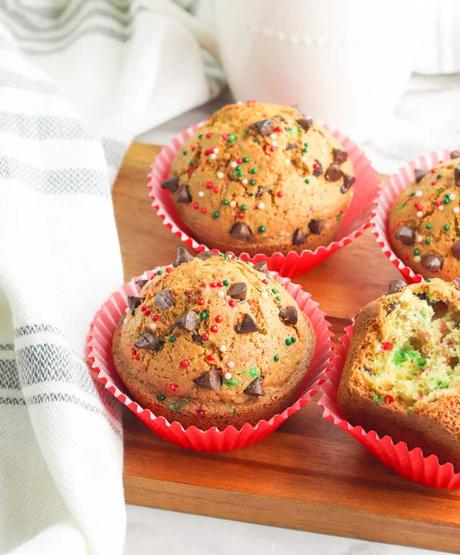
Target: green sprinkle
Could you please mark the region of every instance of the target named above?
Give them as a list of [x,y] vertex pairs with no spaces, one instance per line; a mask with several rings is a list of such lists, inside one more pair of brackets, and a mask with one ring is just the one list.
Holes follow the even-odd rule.
[[337,214],[336,217],[336,221],[340,221],[342,218],[342,214]]
[[255,168],[251,168],[249,171],[249,173],[253,175],[257,173],[257,169]]
[[380,404],[382,403],[382,397],[378,394],[374,396],[374,399],[375,403]]
[[288,338],[286,338],[285,341],[286,346],[290,346],[292,342],[290,337]]
[[428,236],[426,239],[425,237],[425,242],[427,245],[431,244],[431,240]]
[[259,376],[259,372],[258,368],[249,368],[249,373],[251,377],[256,378]]
[[177,406],[176,408],[176,403],[174,402],[172,402],[168,404],[168,409],[171,410],[176,410]]
[[212,217],[215,219],[219,218],[220,214],[221,213],[217,210],[214,210],[212,213]]
[[170,335],[169,337],[169,341],[170,343],[174,343],[176,341],[176,337],[174,335]]
[[425,227],[426,227],[427,230],[431,230],[432,229],[432,225],[431,223],[427,223]]
[[404,209],[407,205],[407,203],[404,203],[398,206],[399,211],[400,210]]
[[206,320],[208,317],[209,316],[207,311],[204,311],[200,312],[200,319],[202,320]]
[[408,409],[407,411],[407,415],[409,416],[413,416],[413,414],[414,414],[412,409]]
[[422,368],[423,367],[426,365],[426,359],[421,355],[419,355],[416,360],[416,362],[417,366]]
[[306,178],[305,181],[306,184],[310,184],[310,179],[308,178]]
[[406,359],[406,354],[403,350],[399,349],[400,350],[396,351],[393,357],[393,361],[395,364],[399,364],[403,363]]
[[303,152],[304,154],[307,153],[308,149],[308,144],[306,143],[304,143],[303,148]]
[[430,278],[426,278],[427,283],[428,282],[431,282],[433,280]]
[[294,344],[296,341],[296,337],[292,336],[291,339],[291,344]]
[[228,144],[232,144],[236,139],[236,137],[233,133],[229,135],[227,142]]
[[436,177],[437,179],[441,179],[442,175],[441,174],[437,174]]
[[224,286],[228,286],[229,285],[229,281],[228,279],[224,279],[222,282]]
[[456,231],[456,236],[459,237],[460,237],[460,230]]
[[445,224],[443,227],[444,231],[449,231],[450,227],[450,226],[449,224]]
[[443,203],[445,204],[449,204],[451,201],[449,197],[447,195],[445,198],[444,196]]
[[203,134],[198,134],[198,138],[201,139],[203,136]]
[[277,362],[280,360],[280,359],[279,355],[274,355],[273,358],[274,361]]
[[160,269],[156,271],[157,275],[162,275],[163,274],[163,270],[161,269]]
[[420,249],[417,247],[413,249],[413,252],[414,256],[418,256],[420,253]]
[[190,166],[194,165],[196,162],[196,160],[195,159],[191,159],[188,164]]
[[166,396],[162,393],[158,393],[156,397],[159,402],[160,400],[160,402],[165,400],[166,398]]
[[279,292],[274,288],[272,288],[271,291],[273,294],[277,294]]
[[281,297],[280,296],[276,296],[275,299],[275,300],[280,302],[281,301]]
[[183,150],[182,152],[183,156],[186,156],[188,151],[187,150]]
[[244,156],[242,159],[242,160],[244,163],[248,163],[250,160],[251,159],[247,156]]
[[240,210],[244,212],[247,211],[248,208],[246,204],[244,204],[240,206]]
[[242,170],[240,165],[237,165],[235,168],[235,169],[237,172],[241,172]]
[[222,202],[222,204],[226,206],[229,205],[230,201],[227,199],[223,199]]
[[249,184],[251,185],[255,185],[256,184],[256,180],[252,178],[249,180]]
[[266,232],[266,226],[262,225],[261,224],[258,228],[258,232],[262,233]]
[[229,379],[231,380],[224,380],[224,385],[229,386],[236,386],[238,383],[236,379],[234,378]]

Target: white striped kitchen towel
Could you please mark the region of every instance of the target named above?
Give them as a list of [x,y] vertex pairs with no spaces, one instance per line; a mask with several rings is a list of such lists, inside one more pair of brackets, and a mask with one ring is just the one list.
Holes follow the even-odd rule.
[[122,270],[110,192],[111,178],[132,135],[207,98],[211,95],[205,76],[201,52],[190,31],[170,18],[121,0],[76,2],[17,0],[0,2],[0,552],[18,555],[121,555],[125,531],[125,514],[122,485],[122,434],[119,409],[90,379],[84,360],[84,341],[91,317],[109,293],[122,283]]

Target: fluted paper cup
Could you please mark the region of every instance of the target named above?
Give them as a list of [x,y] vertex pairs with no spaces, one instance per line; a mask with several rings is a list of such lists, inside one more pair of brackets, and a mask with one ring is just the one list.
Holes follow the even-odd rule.
[[436,455],[425,456],[420,448],[409,449],[408,445],[402,441],[396,442],[388,435],[380,436],[376,431],[366,430],[361,426],[352,424],[343,418],[337,399],[337,393],[353,330],[353,326],[348,326],[335,349],[330,368],[326,371],[326,380],[320,384],[322,395],[318,403],[323,409],[323,417],[330,422],[350,435],[360,443],[387,466],[405,478],[424,485],[437,488],[460,489],[460,473],[456,473],[452,463],[441,464]]
[[423,276],[413,271],[411,267],[405,264],[395,253],[390,243],[388,233],[388,220],[391,209],[398,195],[411,183],[415,180],[415,169],[431,170],[439,164],[450,159],[451,150],[443,150],[435,151],[411,161],[394,174],[387,178],[382,187],[380,193],[377,198],[375,207],[372,214],[371,223],[372,231],[379,245],[386,256],[399,271],[408,283],[415,283],[423,280]]
[[232,450],[252,445],[273,432],[291,416],[300,410],[317,392],[331,357],[331,331],[323,313],[316,302],[299,286],[273,273],[271,275],[290,292],[303,312],[308,316],[312,324],[316,338],[315,352],[305,377],[298,391],[296,401],[280,413],[273,415],[269,420],[261,420],[254,425],[246,423],[240,429],[230,426],[220,429],[213,427],[203,430],[193,426],[185,428],[177,421],[170,422],[162,416],[156,416],[151,410],[144,408],[132,398],[115,370],[112,354],[112,336],[121,317],[126,313],[128,295],[139,295],[139,287],[135,281],[141,279],[151,279],[158,267],[132,280],[113,293],[96,314],[91,324],[87,340],[87,359],[89,368],[93,376],[116,398],[139,418],[144,424],[161,437],[180,446],[200,451],[216,452]]
[[[352,201],[345,214],[335,240],[325,246],[320,246],[313,250],[277,252],[269,256],[259,252],[253,256],[243,252],[238,255],[244,260],[249,260],[255,263],[266,261],[270,270],[273,270],[286,277],[295,277],[309,270],[338,250],[360,236],[370,224],[370,219],[380,181],[378,175],[361,149],[346,136],[339,131],[329,130],[332,134],[346,149],[354,167],[356,181],[353,185],[354,195]],[[158,155],[154,159],[148,181],[149,195],[152,200],[152,205],[167,228],[184,243],[198,252],[206,250],[208,246],[195,240],[177,214],[170,191],[161,188],[161,183],[168,178],[173,159],[186,141],[195,133],[199,126],[194,125],[176,135],[169,144],[162,148]]]

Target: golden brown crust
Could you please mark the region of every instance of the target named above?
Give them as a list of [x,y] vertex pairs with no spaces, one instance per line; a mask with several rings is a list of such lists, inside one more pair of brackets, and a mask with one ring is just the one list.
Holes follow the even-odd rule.
[[[314,351],[315,339],[311,324],[301,311],[297,310],[298,320],[295,326],[284,323],[279,315],[280,307],[297,306],[291,296],[276,282],[242,262],[225,260],[217,256],[205,261],[197,259],[186,263],[145,285],[142,291],[143,302],[136,310],[134,316],[128,315],[119,324],[114,334],[112,347],[115,366],[121,378],[134,398],[143,406],[171,421],[176,420],[186,427],[192,425],[205,429],[215,425],[221,428],[231,424],[238,428],[247,422],[255,424],[262,419],[268,419],[291,404],[306,373]],[[206,319],[200,322],[197,334],[208,334],[209,338],[200,343],[193,340],[190,332],[175,325],[178,319],[189,310],[195,311],[204,310],[207,314]],[[132,348],[143,330],[149,329],[153,316],[160,317],[154,322],[155,334],[165,341],[159,352]],[[231,283],[247,283],[247,298],[231,307],[227,296],[219,297],[219,291],[228,291]],[[213,390],[197,385],[196,380],[214,368],[218,368],[222,381],[221,387]],[[175,304],[167,309],[155,309],[155,294],[166,289],[172,292]],[[235,331],[245,314],[251,314],[260,329],[256,332],[241,334]],[[263,376],[263,396],[248,395],[245,391],[259,374]],[[228,278],[227,286],[214,287],[208,285]],[[285,339],[294,336],[297,340],[286,346]],[[211,326],[217,326],[217,332],[211,332]],[[231,372],[232,378],[225,378],[226,372]]]
[[[207,245],[225,251],[271,254],[280,251],[312,249],[329,243],[334,237],[340,225],[342,216],[352,200],[353,190],[352,186],[353,166],[342,146],[328,131],[315,123],[304,124],[305,129],[297,122],[306,118],[294,108],[260,103],[246,103],[226,106],[214,114],[183,147],[174,160],[171,175],[179,177],[178,187],[173,195],[179,216],[195,238]],[[267,119],[273,121],[273,132],[269,134],[255,130],[253,124]],[[235,224],[248,226],[249,236],[231,231]],[[186,186],[189,194],[184,193]]]
[[[405,441],[410,448],[420,447],[425,455],[436,454],[442,462],[451,462],[460,469],[460,392],[437,399],[431,402],[417,401],[408,411],[405,405],[396,401],[389,403],[375,401],[375,393],[365,378],[363,369],[368,361],[373,337],[381,328],[386,316],[386,307],[397,301],[401,293],[383,297],[372,302],[361,310],[356,320],[349,350],[339,385],[337,399],[345,418],[355,425],[360,425],[367,430],[374,430],[381,435],[390,435],[394,441]],[[459,307],[459,292],[451,285],[434,279],[432,283],[423,283],[410,286],[413,292],[434,294],[447,303]]]

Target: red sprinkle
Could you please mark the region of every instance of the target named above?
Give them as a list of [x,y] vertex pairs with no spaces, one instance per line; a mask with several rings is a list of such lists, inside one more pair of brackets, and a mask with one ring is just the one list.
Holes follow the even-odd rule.
[[206,360],[210,362],[214,360],[214,355],[212,354],[206,355]]
[[214,325],[211,326],[210,329],[211,332],[216,333],[218,332],[218,326],[214,324]]
[[392,342],[388,341],[385,341],[381,343],[381,348],[384,350],[390,350],[394,347],[393,346]]
[[204,305],[204,301],[205,302],[203,298],[199,298],[197,302],[197,304],[201,306]]
[[178,386],[176,384],[172,383],[171,383],[167,386],[168,388],[171,392],[175,392],[176,391]]
[[216,287],[216,283],[213,281],[209,283],[209,285],[211,288],[215,288]]
[[165,271],[167,272],[165,273],[169,273],[173,271],[173,268],[171,267],[167,267]]
[[205,332],[201,334],[201,338],[205,341],[207,341],[209,338],[209,334],[206,332]]
[[208,189],[212,189],[213,187],[213,183],[210,181],[209,180],[206,184],[206,188]]
[[196,413],[199,417],[203,417],[205,415],[205,411],[201,408],[198,408],[196,412]]
[[221,323],[223,319],[221,315],[217,315],[215,318],[215,322],[220,323]]
[[206,207],[202,207],[200,210],[201,213],[204,214],[208,211],[207,210]]
[[268,284],[269,283],[267,279],[263,278],[265,279],[262,279],[262,283],[264,284]]
[[242,164],[243,162],[242,158],[240,157],[236,158],[237,165],[238,164]]
[[214,186],[213,191],[214,193],[218,193],[219,192],[219,188],[218,186]]
[[386,404],[390,404],[393,403],[395,399],[394,398],[392,395],[387,395],[384,397],[384,401]]
[[218,287],[222,287],[223,285],[223,284],[222,280],[220,280],[216,282],[216,286]]
[[194,145],[191,147],[191,151],[194,152],[195,151],[197,147]]
[[284,192],[282,191],[278,191],[276,194],[276,195],[278,198],[282,198],[284,196]]
[[205,135],[206,138],[210,138],[212,135],[212,133],[211,132],[207,132]]
[[143,311],[143,313],[145,316],[149,316],[151,313],[152,312],[148,309],[147,309]]
[[192,206],[194,209],[198,209],[199,207],[199,206],[198,202],[194,202],[192,205]]
[[245,214],[244,213],[243,211],[238,211],[237,213],[237,217],[241,219],[243,219]]
[[181,368],[188,368],[190,365],[190,360],[185,358],[180,361]]
[[236,301],[232,299],[228,301],[229,306],[234,307],[236,306]]
[[274,126],[274,132],[279,133],[283,130],[281,128],[280,126],[276,126],[275,128]]
[[155,314],[152,316],[152,320],[154,321],[158,321],[159,317],[157,314]]

